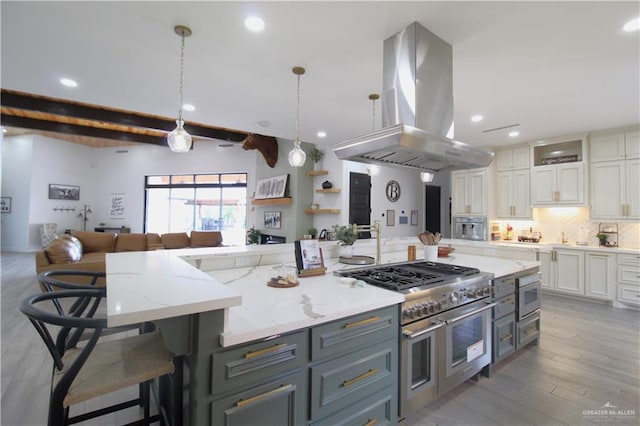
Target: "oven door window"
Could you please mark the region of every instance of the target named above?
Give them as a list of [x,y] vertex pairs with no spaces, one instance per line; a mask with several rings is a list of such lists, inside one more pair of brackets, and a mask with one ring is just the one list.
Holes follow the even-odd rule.
[[409,399],[415,393],[419,392],[435,384],[436,369],[435,356],[435,338],[436,334],[432,332],[419,337],[415,339],[409,339],[408,347],[409,349],[408,358],[407,378],[409,386],[408,393]]
[[452,323],[446,327],[447,368],[446,366],[447,375],[449,375],[476,359],[487,354],[488,348],[487,334],[489,321],[487,316],[491,314],[487,311]]

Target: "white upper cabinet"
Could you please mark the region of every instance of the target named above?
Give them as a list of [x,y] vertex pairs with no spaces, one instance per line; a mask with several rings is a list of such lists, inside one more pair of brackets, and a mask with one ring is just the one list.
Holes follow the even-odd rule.
[[568,206],[580,206],[585,205],[586,201],[585,169],[584,162],[586,146],[584,136],[576,139],[551,143],[532,145],[532,152],[533,166],[531,170],[531,190],[532,206],[537,207]]
[[591,163],[640,158],[640,131],[636,130],[627,132],[596,136],[590,137],[590,155]]
[[603,220],[640,220],[640,131],[627,131],[629,132],[595,136],[590,139],[591,159],[591,179],[590,186],[591,204],[590,215],[592,219]]
[[488,215],[488,171],[485,169],[475,169],[470,171],[455,171],[451,173],[452,185],[452,213],[455,215]]
[[498,187],[497,196],[497,217],[504,218],[531,219],[532,213],[530,191],[530,172],[528,168],[521,170],[497,172],[497,183]]
[[520,147],[496,152],[497,166],[497,171],[508,171],[522,169],[529,169],[530,165],[530,151],[529,147]]

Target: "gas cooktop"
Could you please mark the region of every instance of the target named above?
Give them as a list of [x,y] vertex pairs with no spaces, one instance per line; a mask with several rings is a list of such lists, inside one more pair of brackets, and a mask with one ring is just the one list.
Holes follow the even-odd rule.
[[396,291],[404,291],[418,287],[428,287],[448,283],[462,277],[478,274],[479,270],[475,268],[466,267],[455,265],[424,261],[419,261],[415,262],[408,262],[398,263],[375,267],[369,267],[346,270],[336,272],[337,275],[354,278],[373,285]]

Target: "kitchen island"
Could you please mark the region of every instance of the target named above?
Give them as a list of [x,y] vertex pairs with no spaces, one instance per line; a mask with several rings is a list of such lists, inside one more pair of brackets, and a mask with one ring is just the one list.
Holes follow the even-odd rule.
[[[375,287],[345,284],[331,272],[349,267],[326,255],[327,275],[300,279],[300,285],[292,288],[273,288],[266,285],[270,277],[270,263],[279,262],[294,265],[293,244],[275,246],[179,250],[109,254],[107,260],[109,323],[119,325],[151,320],[159,325],[167,346],[184,361],[185,401],[184,424],[213,424],[233,418],[258,419],[268,411],[274,420],[297,423],[317,420],[323,422],[354,416],[354,420],[375,412],[394,422],[397,415],[397,389],[398,305],[405,298],[400,294]],[[456,253],[439,261],[474,267],[501,276],[537,265],[535,261],[494,258]],[[383,256],[383,263],[406,261],[406,243],[402,241],[385,241],[387,249]],[[366,366],[365,373],[353,373],[353,378],[337,380],[336,371],[359,371]],[[310,419],[301,401],[309,401]],[[362,254],[373,247],[362,244]],[[258,371],[257,375],[245,374],[251,370]]]

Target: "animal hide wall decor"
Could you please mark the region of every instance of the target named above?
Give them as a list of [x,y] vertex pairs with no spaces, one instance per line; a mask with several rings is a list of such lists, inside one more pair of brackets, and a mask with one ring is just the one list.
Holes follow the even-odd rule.
[[273,168],[277,162],[278,152],[278,144],[276,138],[274,137],[257,134],[249,133],[243,143],[242,148],[245,150],[258,150],[263,156],[268,166]]

